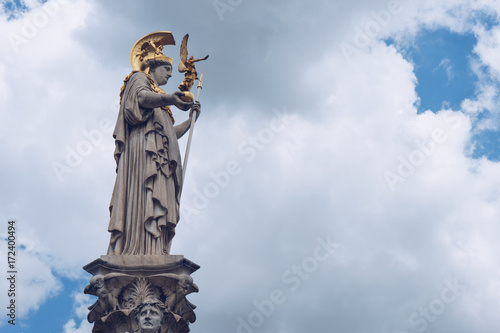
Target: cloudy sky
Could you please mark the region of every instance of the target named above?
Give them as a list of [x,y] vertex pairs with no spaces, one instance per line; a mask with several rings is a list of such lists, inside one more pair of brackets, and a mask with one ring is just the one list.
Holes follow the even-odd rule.
[[[4,279],[0,279],[1,332],[90,333],[86,307],[96,300],[82,293],[90,277],[81,267],[105,254],[108,244],[108,206],[115,178],[114,143],[111,134],[117,114],[119,89],[130,70],[129,55],[132,45],[143,35],[157,30],[172,30],[178,46],[166,46],[164,52],[179,61],[179,44],[184,34],[190,33],[189,50],[195,57],[211,56],[197,66],[205,78],[201,97],[202,113],[196,126],[182,201],[182,216],[171,249],[202,266],[193,276],[201,291],[188,297],[197,307],[197,322],[191,326],[192,332],[221,333],[303,333],[307,332],[390,333],[438,332],[487,333],[500,331],[500,265],[497,257],[500,250],[500,2],[496,0],[459,0],[247,1],[241,0],[191,1],[3,0],[0,18],[0,189],[0,256]],[[17,315],[15,327],[7,323],[7,232],[10,219],[16,220]],[[183,76],[176,72],[165,89],[173,93]],[[173,110],[178,123],[188,117],[185,112]]]

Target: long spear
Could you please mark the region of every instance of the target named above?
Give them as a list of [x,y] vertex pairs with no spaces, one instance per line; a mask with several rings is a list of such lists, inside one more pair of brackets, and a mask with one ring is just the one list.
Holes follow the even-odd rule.
[[[187,145],[186,148],[186,152],[184,157],[183,168],[183,176],[182,178],[184,181],[185,177],[185,173],[187,168],[187,164],[189,155],[191,142],[194,129],[195,122],[197,115],[197,111],[194,111],[191,118],[190,128]],[[203,73],[202,73],[199,79],[199,83],[197,87],[197,95],[195,101],[195,102],[199,102],[200,94],[202,89]]]

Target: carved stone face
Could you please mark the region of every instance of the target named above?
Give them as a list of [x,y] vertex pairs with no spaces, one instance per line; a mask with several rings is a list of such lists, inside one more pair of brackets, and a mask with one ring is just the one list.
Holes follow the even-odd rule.
[[164,65],[156,68],[151,73],[155,80],[159,87],[160,86],[165,85],[168,81],[168,80],[172,75],[172,66],[170,65]]
[[159,309],[155,306],[147,305],[141,311],[139,315],[139,325],[141,333],[154,333],[159,332],[159,328],[160,328],[163,315]]

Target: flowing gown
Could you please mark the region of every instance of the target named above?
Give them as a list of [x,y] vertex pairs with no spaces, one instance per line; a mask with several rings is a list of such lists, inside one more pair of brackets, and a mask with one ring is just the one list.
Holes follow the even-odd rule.
[[125,84],[118,117],[114,132],[115,144],[115,159],[117,163],[117,176],[110,204],[110,219],[108,231],[112,233],[107,255],[160,255],[169,253],[171,241],[175,233],[175,227],[179,219],[179,204],[182,181],[181,158],[172,118],[163,108],[145,109],[138,104],[138,93],[143,90],[154,91],[150,80],[143,72],[134,72]]

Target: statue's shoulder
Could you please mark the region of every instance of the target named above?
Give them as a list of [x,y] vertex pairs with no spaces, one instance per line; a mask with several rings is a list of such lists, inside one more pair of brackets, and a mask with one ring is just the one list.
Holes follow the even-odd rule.
[[143,72],[139,71],[132,71],[127,77],[124,81],[124,85],[132,87],[144,86],[149,88],[151,85],[151,80],[149,76]]
[[137,89],[141,89],[146,88],[151,90],[151,81],[149,77],[145,73],[138,71],[132,71],[124,80],[123,86],[121,88],[120,95],[120,99],[122,99],[124,95],[128,95],[132,91],[137,91]]
[[144,72],[138,71],[134,71],[131,76],[130,79],[131,80],[139,80],[147,82],[149,82],[149,78],[148,77]]

